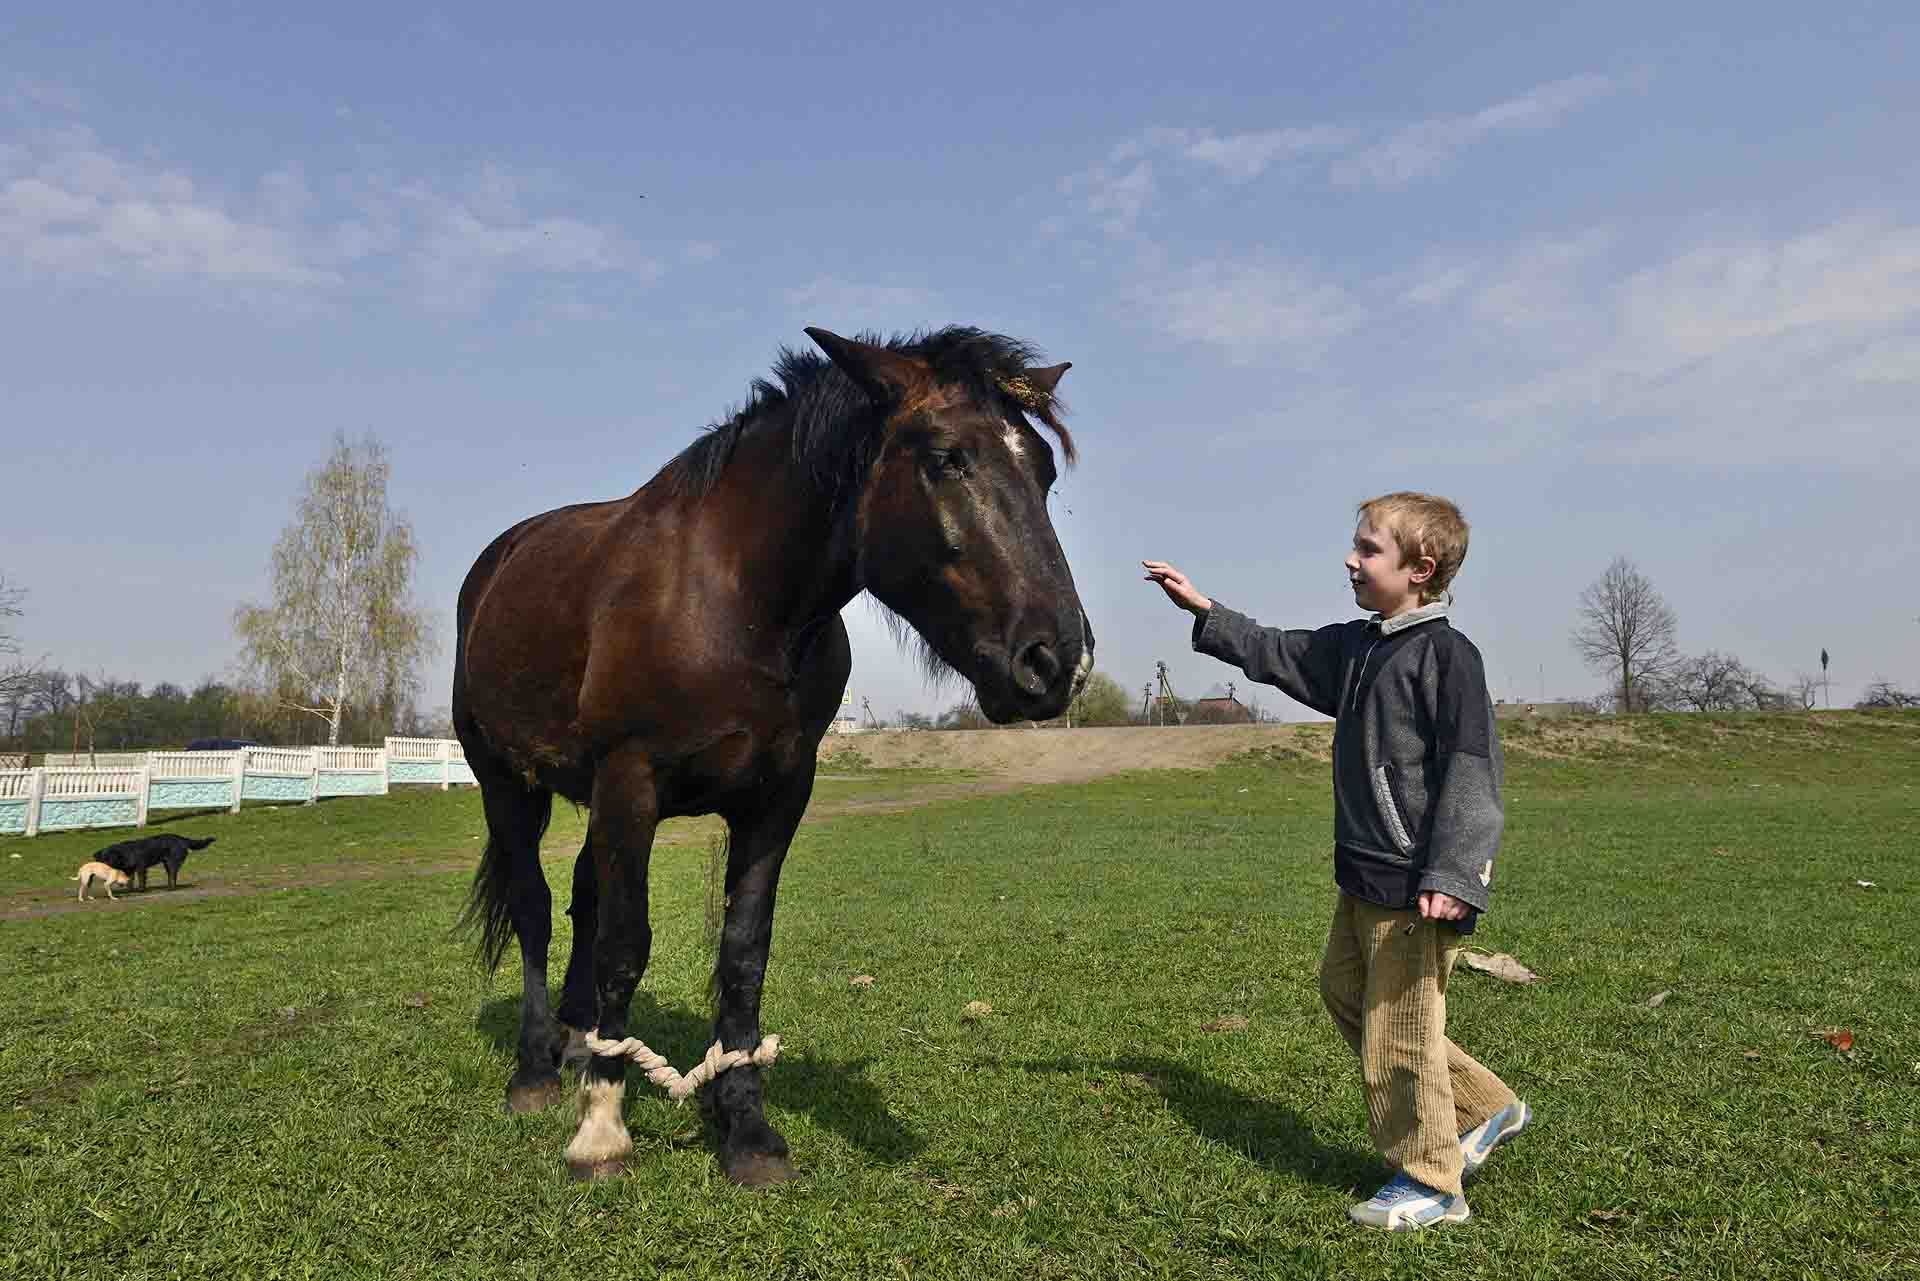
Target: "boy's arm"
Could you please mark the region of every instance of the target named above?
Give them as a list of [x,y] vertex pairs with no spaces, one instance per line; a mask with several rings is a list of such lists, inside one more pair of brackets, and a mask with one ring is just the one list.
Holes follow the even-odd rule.
[[1192,641],[1195,650],[1239,667],[1252,680],[1274,686],[1317,711],[1330,716],[1339,714],[1342,639],[1345,623],[1312,630],[1267,628],[1214,600],[1209,609],[1195,617]]
[[1443,892],[1481,911],[1487,909],[1494,864],[1504,825],[1501,758],[1491,700],[1487,690],[1482,659],[1476,648],[1456,634],[1446,633],[1434,650],[1437,678],[1435,717],[1435,753],[1441,779],[1434,802],[1427,862],[1417,890]]

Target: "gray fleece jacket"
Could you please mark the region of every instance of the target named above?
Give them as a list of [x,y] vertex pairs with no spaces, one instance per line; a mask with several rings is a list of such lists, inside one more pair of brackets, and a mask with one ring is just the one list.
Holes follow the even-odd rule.
[[[1449,624],[1441,602],[1387,620],[1361,619],[1311,630],[1269,629],[1217,602],[1194,625],[1193,648],[1241,668],[1247,674],[1336,719],[1333,753],[1335,804],[1335,877],[1342,891],[1390,908],[1411,907],[1421,892],[1442,891],[1484,912],[1504,822],[1502,798],[1503,760],[1480,652]],[[1471,933],[1474,914],[1457,926]]]

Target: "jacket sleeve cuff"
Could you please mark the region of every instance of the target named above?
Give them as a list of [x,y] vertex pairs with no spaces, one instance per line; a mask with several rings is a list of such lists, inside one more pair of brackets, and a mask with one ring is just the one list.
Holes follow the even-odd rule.
[[1215,614],[1215,607],[1195,616],[1191,634],[1191,643],[1193,650],[1201,651],[1203,639],[1208,629],[1212,625]]
[[1418,893],[1437,892],[1444,893],[1482,912],[1487,911],[1490,887],[1481,885],[1475,880],[1466,880],[1446,874],[1427,873],[1421,877],[1418,887]]

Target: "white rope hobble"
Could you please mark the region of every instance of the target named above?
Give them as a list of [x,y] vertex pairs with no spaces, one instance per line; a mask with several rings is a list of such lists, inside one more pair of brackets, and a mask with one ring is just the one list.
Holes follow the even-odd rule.
[[584,1035],[585,1045],[596,1055],[606,1057],[624,1057],[641,1069],[651,1083],[666,1090],[671,1099],[681,1102],[719,1075],[733,1068],[750,1064],[764,1068],[770,1066],[778,1057],[780,1042],[779,1035],[767,1035],[754,1050],[725,1050],[717,1039],[708,1049],[702,1061],[682,1075],[663,1057],[634,1036],[614,1041],[600,1039],[597,1028]]

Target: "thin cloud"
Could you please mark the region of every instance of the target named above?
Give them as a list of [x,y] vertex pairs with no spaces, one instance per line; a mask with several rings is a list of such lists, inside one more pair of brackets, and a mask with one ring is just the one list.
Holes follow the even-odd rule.
[[1606,75],[1584,74],[1535,87],[1521,95],[1465,115],[1433,118],[1407,125],[1383,139],[1353,151],[1334,164],[1331,176],[1336,185],[1399,188],[1446,170],[1461,152],[1491,137],[1512,133],[1545,131],[1561,123],[1570,113],[1622,89],[1622,82]]
[[1155,126],[1112,146],[1104,160],[1061,180],[1058,190],[1076,203],[1080,215],[1114,238],[1131,236],[1162,197],[1161,169],[1178,174],[1181,180],[1166,190],[1194,190],[1213,180],[1245,185],[1279,171],[1296,181],[1318,181],[1332,186],[1398,188],[1445,171],[1464,150],[1497,136],[1549,130],[1581,108],[1624,89],[1627,81],[1606,75],[1583,74],[1533,87],[1524,93],[1467,114],[1418,121],[1386,131],[1357,123],[1319,122],[1223,133],[1210,128]]
[[936,300],[935,294],[919,287],[857,282],[834,276],[822,276],[782,292],[782,298],[790,308],[819,316],[814,322],[842,333],[893,328],[910,329],[919,325]]
[[39,143],[11,147],[0,175],[0,257],[31,273],[94,278],[204,279],[219,282],[288,287],[330,286],[338,276],[306,260],[290,231],[234,209],[217,197],[200,193],[188,175],[131,161],[107,151],[85,130],[65,130]]
[[665,268],[612,224],[540,208],[562,198],[551,182],[488,165],[451,187],[420,180],[397,182],[380,175],[348,175],[316,184],[298,166],[287,166],[264,175],[249,194],[235,195],[212,189],[178,167],[154,164],[113,150],[85,128],[62,128],[0,143],[0,266],[41,277],[245,287],[254,298],[264,293],[325,299],[360,290],[387,291],[394,280],[411,281],[414,301],[437,309],[479,306],[512,280],[536,282],[599,276],[650,284]]
[[[1469,405],[1480,421],[1507,426],[1542,421],[1585,424],[1577,434],[1602,447],[1623,441],[1633,456],[1721,463],[1802,459],[1917,457],[1910,393],[1920,369],[1920,226],[1859,217],[1781,237],[1702,245],[1635,268],[1604,261],[1581,295],[1558,294],[1562,305],[1524,329],[1501,325],[1497,342],[1514,364],[1531,359],[1539,371],[1482,388]],[[1484,288],[1461,301],[1469,316],[1497,315]]]
[[1245,259],[1204,261],[1159,276],[1135,288],[1135,305],[1162,332],[1174,340],[1215,347],[1237,364],[1277,355],[1305,361],[1364,324],[1364,310],[1343,286],[1316,277],[1305,268],[1260,254]]

